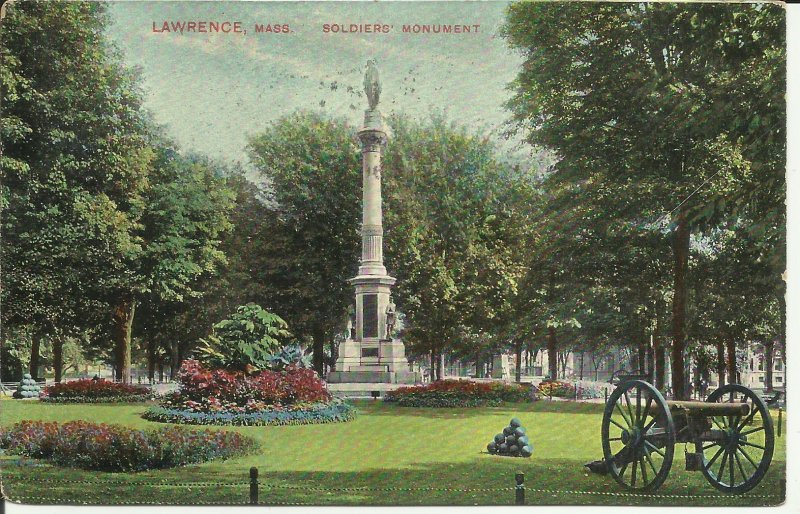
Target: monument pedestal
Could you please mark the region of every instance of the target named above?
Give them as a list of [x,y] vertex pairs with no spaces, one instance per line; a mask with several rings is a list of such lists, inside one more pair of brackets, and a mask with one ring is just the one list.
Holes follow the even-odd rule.
[[420,373],[410,371],[408,362],[406,358],[404,345],[400,339],[387,340],[367,339],[360,341],[349,339],[340,344],[339,351],[339,356],[336,362],[336,371],[330,372],[327,378],[328,383],[353,383],[366,384],[370,383],[413,384],[421,381]]

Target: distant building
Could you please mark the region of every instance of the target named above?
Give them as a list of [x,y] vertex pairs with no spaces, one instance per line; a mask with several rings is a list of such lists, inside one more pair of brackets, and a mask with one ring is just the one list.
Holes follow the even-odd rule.
[[[764,350],[762,345],[753,344],[748,347],[744,360],[744,364],[740,370],[740,383],[745,386],[752,389],[761,389],[765,387],[765,376],[766,372]],[[785,363],[780,351],[776,349],[774,352],[773,363],[772,385],[774,389],[785,389]]]

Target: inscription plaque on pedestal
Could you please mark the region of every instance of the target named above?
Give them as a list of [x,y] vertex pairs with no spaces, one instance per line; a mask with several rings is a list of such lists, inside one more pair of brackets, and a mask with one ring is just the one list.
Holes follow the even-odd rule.
[[362,352],[361,354],[362,358],[370,358],[375,357],[375,358],[379,357],[379,348],[362,348]]
[[378,338],[378,299],[376,294],[367,294],[363,296],[363,338]]

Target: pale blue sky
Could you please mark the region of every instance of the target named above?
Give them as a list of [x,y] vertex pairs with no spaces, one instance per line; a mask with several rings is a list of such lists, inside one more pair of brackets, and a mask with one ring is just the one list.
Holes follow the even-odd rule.
[[[509,116],[503,105],[511,93],[506,88],[517,72],[522,59],[508,48],[498,32],[507,2],[285,2],[117,2],[110,5],[113,22],[109,32],[129,64],[141,67],[146,98],[145,105],[183,148],[230,160],[244,160],[247,136],[263,130],[274,119],[303,107],[343,117],[355,125],[362,121],[366,100],[361,96],[364,66],[368,58],[377,58],[382,80],[381,109],[386,116],[396,111],[423,118],[431,109],[444,110],[449,118],[482,133],[499,134]],[[153,21],[160,27],[164,20],[241,21],[247,35],[152,33]],[[404,24],[481,24],[477,34],[403,34],[400,27]],[[384,23],[394,26],[390,34],[323,34],[322,23]],[[254,23],[288,23],[294,32],[285,35],[255,34]],[[502,145],[510,151],[514,145],[506,143]]]

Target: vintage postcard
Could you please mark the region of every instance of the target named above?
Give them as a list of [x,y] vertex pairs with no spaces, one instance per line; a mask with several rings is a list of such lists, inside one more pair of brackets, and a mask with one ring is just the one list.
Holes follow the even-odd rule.
[[24,505],[493,506],[779,506],[786,500],[787,440],[787,8],[780,2],[205,2],[17,0],[4,3],[0,34],[1,131],[0,475],[5,502]]

